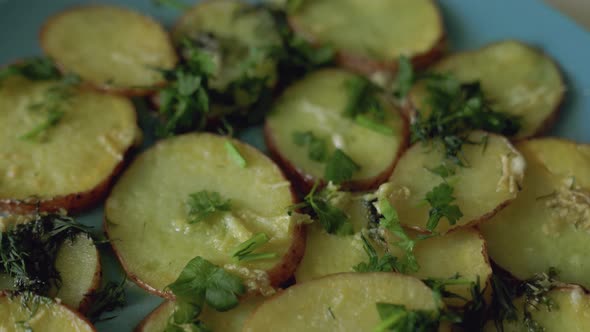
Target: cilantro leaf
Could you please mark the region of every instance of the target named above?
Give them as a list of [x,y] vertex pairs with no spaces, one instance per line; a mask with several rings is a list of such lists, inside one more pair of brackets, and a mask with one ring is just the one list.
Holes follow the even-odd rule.
[[328,181],[330,181],[336,184],[339,184],[345,181],[352,179],[354,173],[360,170],[360,166],[354,162],[351,158],[340,149],[336,149],[330,158],[327,162],[325,168],[324,178]]
[[431,208],[429,211],[429,218],[426,226],[429,231],[434,231],[438,225],[439,221],[444,217],[446,218],[450,225],[455,225],[458,220],[463,216],[463,214],[457,205],[450,205],[455,199],[453,195],[454,188],[444,181],[426,194],[426,201],[430,204]]
[[190,194],[187,203],[189,210],[188,214],[189,218],[188,222],[191,224],[200,222],[212,214],[218,211],[230,211],[231,207],[230,200],[224,200],[219,193],[204,190],[196,193]]
[[199,256],[188,262],[176,281],[166,287],[173,292],[177,300],[193,305],[198,308],[194,310],[198,314],[205,303],[218,311],[226,311],[231,309],[238,305],[238,296],[243,295],[246,291],[244,284],[240,278],[211,263]]
[[454,168],[450,166],[445,163],[443,163],[438,166],[434,168],[425,168],[429,171],[434,174],[439,176],[444,179],[454,175],[456,173]]
[[419,270],[419,265],[414,253],[414,249],[417,242],[409,237],[408,235],[401,225],[397,212],[388,200],[383,199],[378,202],[380,210],[383,216],[380,220],[380,225],[394,234],[399,240],[394,244],[404,251],[404,259],[399,264],[398,270],[403,273],[415,272]]
[[394,84],[394,94],[396,97],[401,99],[406,97],[414,83],[415,77],[414,72],[411,61],[405,56],[401,56],[398,61],[398,65],[396,77]]
[[269,237],[264,233],[257,233],[252,237],[248,240],[242,243],[236,248],[232,254],[233,258],[239,261],[251,261],[255,260],[268,259],[277,257],[277,253],[252,253],[256,250],[265,244],[269,242]]
[[374,332],[396,331],[397,332],[426,332],[437,331],[440,323],[440,316],[438,311],[414,310],[407,309],[404,305],[378,302],[376,305],[379,315],[382,321],[373,331]]
[[302,207],[307,207],[311,209],[311,214],[315,215],[323,228],[330,234],[345,235],[349,235],[353,234],[353,228],[348,216],[343,211],[331,204],[330,200],[330,196],[334,194],[328,187],[318,194],[316,192],[318,184],[317,181],[309,194],[305,196]]
[[400,270],[397,258],[386,252],[383,256],[379,257],[375,249],[367,238],[361,233],[361,239],[363,242],[363,247],[366,253],[369,258],[369,262],[362,262],[353,267],[353,270],[357,272],[389,272],[394,271],[399,272]]
[[386,136],[393,136],[394,132],[392,128],[388,126],[373,120],[371,118],[361,114],[357,114],[355,118],[355,122],[359,125],[369,129]]
[[328,149],[327,144],[325,139],[322,139],[314,135],[313,132],[309,131],[301,132],[303,131],[297,131],[292,134],[293,141],[297,146],[302,147],[307,146],[308,150],[308,159],[319,162],[323,162],[326,160],[328,153]]

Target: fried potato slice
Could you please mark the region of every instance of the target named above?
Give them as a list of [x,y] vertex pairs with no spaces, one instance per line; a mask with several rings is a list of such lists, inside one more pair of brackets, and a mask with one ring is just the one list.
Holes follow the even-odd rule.
[[590,145],[577,143],[554,138],[544,138],[520,142],[517,146],[527,160],[528,165],[525,178],[524,189],[513,203],[493,218],[479,226],[487,242],[490,256],[494,262],[518,279],[525,280],[554,266],[560,271],[559,280],[566,282],[579,284],[587,288],[590,287],[590,267],[586,262],[586,254],[590,237]]
[[[157,295],[172,298],[172,294],[164,290],[166,286],[172,283],[190,260],[198,256],[240,275],[246,284],[254,287],[253,291],[264,293],[272,286],[277,286],[291,276],[303,253],[305,240],[302,227],[294,217],[288,215],[288,209],[294,202],[290,184],[275,164],[259,151],[241,142],[213,134],[188,134],[161,141],[138,157],[129,167],[114,187],[105,205],[105,228],[115,252],[130,278],[147,290]],[[204,191],[219,193],[220,200],[229,200],[230,211],[219,211],[199,221],[191,222],[189,201],[189,195]],[[237,263],[231,256],[238,245],[261,232],[269,237],[270,241],[260,248],[261,252],[277,253],[275,258]],[[240,154],[245,161],[245,166],[237,162],[235,152]],[[228,153],[228,144],[235,148],[234,153]]]
[[[246,319],[250,316],[257,306],[263,302],[265,298],[261,296],[251,296],[241,300],[238,306],[226,312],[218,312],[206,306],[198,318],[204,323],[206,327],[214,331],[235,332],[241,332]],[[172,301],[166,301],[159,306],[153,311],[139,324],[135,330],[137,332],[159,332],[164,331],[171,316],[174,312],[176,304]]]
[[46,102],[48,91],[56,86],[56,82],[30,81],[18,75],[4,80],[0,86],[0,122],[5,127],[0,134],[0,210],[18,213],[27,213],[38,209],[42,211],[56,211],[62,208],[71,213],[80,212],[94,205],[106,195],[113,177],[121,170],[127,152],[141,140],[141,132],[137,124],[136,114],[132,102],[126,98],[82,90],[74,90],[71,97],[62,102],[64,115],[59,122],[49,128],[37,138],[25,139],[24,135],[47,120],[46,109],[35,109],[37,104]]
[[[587,314],[590,309],[590,297],[581,287],[573,285],[568,285],[550,291],[547,295],[553,302],[551,311],[545,305],[538,305],[538,310],[530,309],[532,319],[546,332],[581,331],[590,331],[590,316]],[[517,332],[528,330],[523,321],[523,310],[524,298],[519,298],[514,301],[515,307],[519,310],[517,322],[503,321],[503,332]],[[491,321],[485,325],[484,332],[494,332],[498,331],[493,321]]]
[[[445,180],[453,188],[451,196],[455,198],[449,205],[457,205],[464,215],[452,226],[444,216],[434,230],[443,233],[455,228],[478,223],[489,218],[517,197],[524,174],[526,163],[522,156],[505,137],[478,131],[469,134],[467,140],[475,143],[467,143],[462,146],[460,156],[467,164],[466,168],[458,166],[446,158],[444,149],[439,141],[415,144],[401,157],[389,181],[380,188],[381,196],[387,198],[397,210],[402,224],[419,231],[426,231],[431,206],[426,200],[426,194],[445,182],[435,171],[441,165],[453,173]],[[448,195],[441,197],[435,199],[446,199]]]
[[387,132],[367,128],[354,119],[346,116],[345,112],[351,96],[350,84],[359,78],[355,75],[346,71],[335,69],[325,69],[313,73],[288,88],[275,104],[265,123],[265,140],[272,155],[296,184],[305,191],[309,190],[317,180],[325,180],[326,161],[318,161],[310,158],[307,146],[299,146],[293,136],[299,133],[308,133],[325,142],[327,156],[336,149],[340,149],[352,159],[360,168],[344,186],[350,189],[361,190],[374,188],[384,181],[391,173],[399,156],[405,148],[408,138],[407,122],[400,112],[384,99],[379,100],[384,118],[378,125]]
[[397,59],[402,55],[411,58],[415,64],[421,67],[429,64],[441,56],[446,48],[445,33],[441,15],[434,0],[416,0],[412,1],[402,0],[333,0],[331,1],[304,1],[289,18],[291,26],[306,39],[319,45],[331,45],[336,49],[339,62],[344,66],[361,73],[369,74],[381,71],[394,71],[397,66]]
[[54,331],[73,332],[96,331],[94,327],[80,314],[59,303],[48,298],[33,295],[29,297],[0,292],[0,330],[5,331],[20,331],[27,328],[34,331]]
[[243,332],[265,331],[371,331],[381,322],[376,307],[376,302],[381,302],[402,305],[411,310],[435,310],[439,309],[431,290],[419,280],[411,277],[395,273],[342,273],[295,285],[264,302],[245,323]]
[[[476,50],[457,53],[444,58],[430,69],[435,73],[451,74],[462,82],[480,81],[485,96],[493,103],[494,110],[520,117],[521,129],[513,138],[521,139],[541,134],[550,128],[557,118],[557,114],[565,93],[566,87],[559,69],[554,60],[540,50],[520,42],[511,40],[491,44]],[[421,109],[426,108],[425,101],[428,97],[424,85],[418,84],[410,93],[410,100],[414,108]]]
[[86,82],[98,89],[132,95],[143,95],[152,91],[155,87],[164,84],[164,78],[159,69],[167,70],[173,68],[177,61],[177,56],[167,33],[160,24],[151,18],[126,8],[107,5],[90,5],[74,7],[53,16],[47,20],[41,30],[40,41],[44,52],[56,62],[63,72],[77,74]]

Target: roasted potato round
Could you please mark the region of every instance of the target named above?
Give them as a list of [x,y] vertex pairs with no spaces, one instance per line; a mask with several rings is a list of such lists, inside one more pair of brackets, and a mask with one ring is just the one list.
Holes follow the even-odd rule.
[[[198,256],[240,275],[259,292],[265,293],[266,288],[277,286],[291,276],[303,253],[305,240],[302,227],[286,212],[294,202],[290,184],[276,165],[259,151],[241,142],[224,137],[210,134],[189,134],[161,141],[138,157],[129,167],[114,187],[105,205],[105,228],[115,252],[130,278],[149,291],[170,298],[174,297],[164,289],[177,278],[187,262]],[[262,231],[271,239],[259,250],[276,254],[275,258],[237,263],[231,256],[238,245]],[[226,208],[196,221],[190,209],[200,209],[203,203],[208,210],[215,201],[227,201]],[[189,195],[206,193],[206,199],[192,203]],[[235,160],[237,153],[246,164],[241,164]]]
[[113,177],[121,170],[127,152],[141,140],[141,132],[137,124],[136,114],[132,103],[126,98],[82,90],[73,90],[72,95],[62,102],[63,117],[54,125],[48,127],[40,136],[33,138],[26,138],[26,134],[46,121],[48,110],[36,108],[39,103],[47,102],[47,92],[56,87],[59,83],[51,81],[31,81],[19,76],[14,76],[3,81],[0,87],[0,122],[5,126],[0,135],[0,210],[18,213],[37,211],[56,211],[63,208],[71,213],[80,212],[94,205],[106,195]]
[[105,5],[91,5],[74,7],[49,18],[42,28],[40,36],[41,45],[46,54],[58,63],[62,71],[79,75],[83,80],[98,89],[133,95],[142,95],[151,92],[155,87],[164,84],[164,78],[160,70],[172,69],[177,61],[177,56],[166,32],[156,21],[137,12],[121,7]]
[[512,204],[491,219],[481,224],[480,228],[487,242],[490,256],[493,261],[515,277],[522,280],[530,278],[535,274],[547,271],[551,266],[560,270],[559,279],[565,282],[580,284],[586,288],[590,288],[590,268],[585,259],[590,237],[590,146],[553,138],[543,138],[521,142],[517,146],[526,159],[528,164],[524,184],[524,189]]
[[[325,182],[325,173],[330,155],[337,149],[341,150],[361,168],[352,175],[352,179],[341,184],[346,188],[360,190],[375,188],[390,175],[400,154],[405,148],[408,138],[407,121],[385,98],[377,100],[383,111],[383,119],[377,124],[380,130],[360,124],[358,118],[352,118],[346,115],[348,105],[355,92],[350,88],[359,77],[349,72],[337,69],[325,69],[310,74],[300,81],[289,87],[277,101],[265,123],[265,140],[272,156],[276,159],[286,172],[303,191],[309,190],[318,179]],[[310,156],[312,147],[302,145],[297,139],[296,135],[313,136],[324,145],[324,158]]]

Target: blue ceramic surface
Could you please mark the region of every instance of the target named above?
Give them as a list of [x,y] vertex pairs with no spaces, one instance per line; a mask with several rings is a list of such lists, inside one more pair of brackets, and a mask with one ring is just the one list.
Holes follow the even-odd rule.
[[[583,142],[590,143],[590,56],[590,33],[540,1],[532,0],[496,0],[492,1],[472,0],[440,0],[451,44],[453,50],[463,50],[476,48],[491,42],[506,39],[518,39],[537,46],[556,59],[563,71],[568,84],[567,97],[558,122],[550,134]],[[169,26],[179,14],[173,10],[155,7],[150,0],[113,0],[93,1],[71,0],[0,0],[0,64],[4,64],[26,56],[37,55],[41,52],[37,38],[40,27],[47,17],[73,5],[99,3],[111,3],[127,6],[154,17]],[[132,283],[127,282],[128,306],[114,313],[115,318],[97,324],[98,331],[131,331],[143,317],[159,304],[162,300],[143,291]],[[102,249],[105,268],[105,279],[121,280],[123,273],[108,249]],[[82,216],[79,221],[100,229],[103,214],[101,206],[93,211]],[[253,128],[244,133],[242,138],[265,151],[260,128]],[[142,125],[149,122],[143,113]]]

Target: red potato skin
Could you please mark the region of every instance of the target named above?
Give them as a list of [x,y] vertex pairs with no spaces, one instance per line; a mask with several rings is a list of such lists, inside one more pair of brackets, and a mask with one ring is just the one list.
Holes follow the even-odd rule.
[[[279,165],[299,192],[304,193],[308,193],[313,187],[316,181],[319,180],[321,188],[326,185],[324,180],[315,178],[305,172],[290,161],[287,156],[281,153],[275,142],[273,132],[266,121],[264,128],[264,135],[265,143],[273,160]],[[409,125],[407,120],[403,113],[401,113],[403,124],[402,140],[400,143],[399,151],[390,165],[375,177],[366,179],[361,179],[342,183],[341,188],[352,191],[368,191],[376,188],[387,180],[391,175],[398,161],[408,146],[409,142]]]
[[[97,91],[125,96],[132,97],[139,97],[148,96],[156,92],[168,83],[163,79],[161,83],[148,87],[117,87],[107,84],[95,84],[85,81],[81,84],[86,87]],[[64,75],[70,72],[59,62],[59,60],[50,56],[45,43],[47,30],[50,25],[55,23],[60,17],[78,9],[87,8],[114,7],[111,5],[89,4],[91,5],[75,5],[48,18],[42,25],[38,35],[38,39],[42,50],[48,56],[55,62],[56,66]],[[172,46],[172,40],[170,34],[155,20],[151,17],[135,11],[126,7],[117,5],[116,7],[139,14],[145,19],[152,23],[157,24],[166,35],[169,42]],[[178,56],[174,62],[178,63]]]
[[[305,251],[306,239],[306,229],[302,223],[294,226],[292,235],[293,239],[291,245],[287,250],[281,261],[271,269],[267,271],[270,281],[272,287],[279,288],[294,275],[296,269],[303,257]],[[124,260],[114,245],[110,242],[114,253],[126,274],[129,279],[148,292],[154,295],[170,300],[175,300],[174,294],[168,291],[159,290],[144,282],[135,274],[130,272]],[[110,239],[109,232],[109,222],[106,217],[106,211],[103,220],[103,226],[106,237]],[[296,195],[291,185],[290,189],[293,205],[297,200]],[[245,142],[239,142],[252,149],[257,150],[256,148]],[[287,179],[281,169],[275,164],[278,171],[282,173],[284,178]],[[161,143],[160,140],[154,147]]]
[[[85,322],[91,329],[93,331],[97,332],[96,328],[93,325],[88,319],[88,318],[84,316],[81,312],[77,311],[66,305],[59,302],[59,306],[61,306],[65,308],[72,313],[81,320]],[[0,297],[11,296],[10,292],[6,291],[0,291]]]

